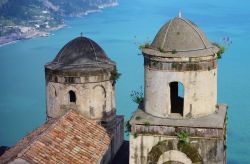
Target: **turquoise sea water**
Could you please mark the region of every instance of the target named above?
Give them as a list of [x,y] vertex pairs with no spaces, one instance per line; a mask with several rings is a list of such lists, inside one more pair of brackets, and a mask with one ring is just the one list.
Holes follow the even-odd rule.
[[143,60],[142,56],[137,55],[139,52],[137,44],[142,43],[148,39],[152,41],[159,28],[167,21],[171,18],[177,15],[179,10],[182,10],[183,16],[193,21],[206,33],[210,40],[218,42],[225,36],[229,36],[233,43],[219,62],[218,87],[218,102],[224,102],[229,104],[228,144],[227,153],[228,163],[233,164],[239,163],[241,164],[250,163],[250,98],[250,50],[250,35],[249,31],[250,27],[250,1],[246,0],[224,0],[220,1],[212,0],[207,1],[193,0],[186,1],[176,0],[159,0],[155,1],[145,0],[120,0],[118,7],[106,9],[102,12],[92,14],[82,18],[72,18],[65,20],[69,27],[63,29],[55,32],[50,37],[27,40],[0,47],[0,145],[6,145],[10,146],[16,143],[22,137],[35,128],[44,123],[45,119],[45,91],[44,70],[43,65],[53,59],[62,46],[75,37],[79,36],[81,31],[86,36],[91,38],[100,44],[104,49],[111,59],[117,62],[118,68],[122,75],[116,86],[117,108],[119,114],[124,114],[127,119],[136,108],[136,104],[132,102],[129,95],[132,90],[139,90],[140,86],[143,86],[144,79],[143,70]]

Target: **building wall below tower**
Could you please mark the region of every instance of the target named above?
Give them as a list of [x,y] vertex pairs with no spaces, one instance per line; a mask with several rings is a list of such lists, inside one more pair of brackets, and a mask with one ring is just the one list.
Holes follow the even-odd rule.
[[190,159],[193,163],[216,164],[226,164],[226,158],[224,144],[224,139],[214,138],[190,137],[189,143],[185,144],[180,143],[177,137],[162,135],[154,135],[136,134],[136,137],[134,134],[130,134],[130,159],[129,164],[162,164],[169,161],[183,162],[184,161],[188,162]]
[[113,120],[108,122],[102,123],[102,126],[107,130],[110,135],[111,139],[109,157],[110,155],[110,159],[113,159],[123,143],[124,139],[124,116],[118,115],[120,116],[116,116]]
[[114,157],[116,153],[117,153],[121,146],[124,140],[124,117],[122,116],[116,116],[116,119],[114,128],[113,132],[114,138],[112,142],[114,143],[113,146],[113,153],[112,157]]

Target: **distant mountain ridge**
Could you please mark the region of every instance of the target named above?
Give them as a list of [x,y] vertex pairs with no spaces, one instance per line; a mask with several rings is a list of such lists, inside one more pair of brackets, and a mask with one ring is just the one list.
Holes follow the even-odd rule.
[[88,13],[96,11],[106,7],[114,6],[118,4],[117,0],[0,0],[0,44],[6,43],[14,40],[31,38],[37,36],[44,36],[48,35],[48,31],[54,30],[60,28],[64,25],[64,17],[73,17],[87,15]]

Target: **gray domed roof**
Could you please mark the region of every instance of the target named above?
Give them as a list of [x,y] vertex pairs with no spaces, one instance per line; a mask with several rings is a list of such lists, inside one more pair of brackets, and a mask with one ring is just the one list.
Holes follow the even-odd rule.
[[97,43],[90,39],[86,37],[81,36],[74,39],[67,43],[59,52],[53,61],[44,66],[46,67],[45,68],[52,70],[77,71],[82,71],[87,72],[112,68],[116,65],[115,64],[112,60],[109,59],[104,51]]
[[66,65],[79,65],[90,64],[98,62],[106,62],[111,60],[107,57],[107,56],[104,51],[97,43],[90,39],[86,37],[77,37],[66,44],[59,52],[56,57],[53,61],[53,63],[58,63]]
[[189,52],[194,52],[194,53],[196,57],[200,53],[204,55],[211,53],[211,49],[213,52],[218,50],[215,46],[210,43],[205,35],[195,24],[188,20],[181,17],[175,17],[175,18],[166,23],[160,30],[157,34],[154,40],[151,45],[152,48],[158,50],[162,52],[170,52],[175,51],[176,55],[180,52],[179,55],[188,55],[192,54]]

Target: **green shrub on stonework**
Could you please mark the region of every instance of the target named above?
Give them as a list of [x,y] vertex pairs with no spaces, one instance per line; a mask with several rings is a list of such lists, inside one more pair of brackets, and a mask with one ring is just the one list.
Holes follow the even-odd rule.
[[176,48],[175,50],[174,48],[171,52],[172,54],[176,54],[177,52]]
[[158,47],[158,49],[160,52],[165,53],[164,49],[160,47]]
[[143,119],[139,116],[136,116],[135,119],[136,120],[140,120]]
[[114,81],[113,82],[112,85],[114,86],[115,85],[117,80],[120,78],[121,74],[121,72],[120,74],[115,66],[113,70],[111,73],[110,80]]
[[146,43],[139,45],[139,49],[142,50],[144,48],[150,48],[150,44],[151,43],[147,42]]
[[217,54],[217,58],[220,59],[221,59],[222,55],[225,51],[225,47],[221,45],[219,46],[219,50]]
[[150,126],[150,124],[147,120],[146,122],[144,122],[145,127],[146,126]]
[[134,42],[135,46],[136,45],[140,51],[141,52],[137,54],[139,55],[142,55],[141,51],[143,50],[141,49],[148,48],[152,48],[150,39],[149,38],[148,36],[144,42],[138,42],[137,38],[138,37],[134,36],[135,41]]
[[144,94],[142,90],[142,86],[140,89],[140,91],[132,91],[130,95],[130,96],[132,99],[132,101],[139,105],[139,104],[143,103],[144,99]]
[[222,44],[216,43],[212,43],[213,45],[219,48],[219,51],[217,53],[217,59],[221,59],[222,58],[222,54],[224,54],[224,53],[228,47],[232,44],[232,40],[228,37],[223,37],[222,42]]
[[176,133],[178,139],[180,143],[185,144],[187,144],[189,141],[189,133],[185,131],[181,131]]
[[138,133],[135,132],[134,134],[134,138],[137,138],[138,137]]

